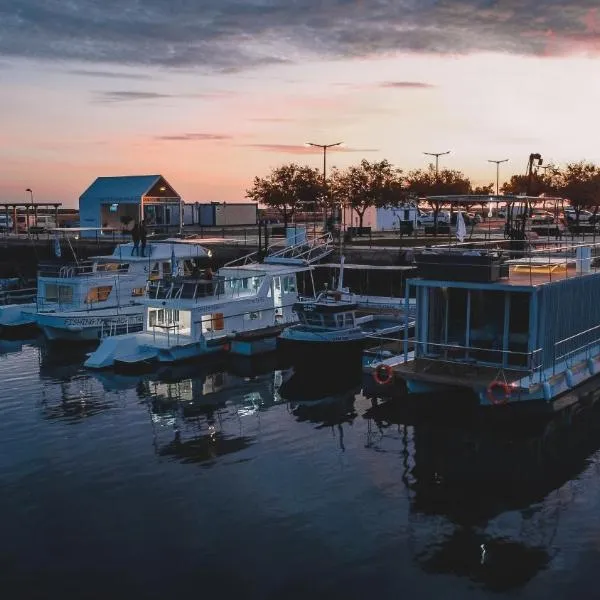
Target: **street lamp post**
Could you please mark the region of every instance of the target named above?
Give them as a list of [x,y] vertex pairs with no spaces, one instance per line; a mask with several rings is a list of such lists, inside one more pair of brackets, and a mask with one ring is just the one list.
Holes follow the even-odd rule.
[[34,203],[34,199],[32,189],[28,188],[25,191],[29,193],[30,195],[30,199],[32,206]]
[[440,156],[449,154],[452,151],[445,151],[447,152],[435,153],[427,152],[423,152],[423,154],[431,156],[434,156],[436,160],[435,165],[436,181],[438,177],[439,162],[439,158]]
[[488,162],[497,164],[496,165],[496,193],[497,197],[499,194],[499,165],[505,162],[508,162],[509,159],[496,160],[492,160],[488,159]]
[[327,223],[327,190],[326,167],[326,157],[327,149],[333,147],[339,146],[344,142],[339,142],[331,144],[318,144],[310,142],[307,142],[306,146],[311,146],[323,149],[323,185],[325,197],[324,216],[325,224],[325,228]]

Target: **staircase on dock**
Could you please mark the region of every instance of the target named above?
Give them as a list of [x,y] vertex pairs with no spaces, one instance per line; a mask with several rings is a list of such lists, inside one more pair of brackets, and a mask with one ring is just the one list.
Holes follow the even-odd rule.
[[329,255],[334,251],[333,237],[331,233],[326,234],[307,239],[301,242],[289,245],[283,245],[279,243],[268,247],[266,252],[256,251],[240,258],[229,262],[224,265],[227,267],[239,267],[247,265],[260,263],[269,264],[304,265],[312,265]]

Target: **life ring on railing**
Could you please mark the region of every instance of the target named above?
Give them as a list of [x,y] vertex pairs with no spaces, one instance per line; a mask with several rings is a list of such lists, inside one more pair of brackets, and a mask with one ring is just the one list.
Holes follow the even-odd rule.
[[394,375],[392,367],[390,365],[382,363],[375,367],[373,371],[373,378],[376,383],[380,385],[389,385],[393,380]]
[[[495,405],[499,405],[506,404],[510,400],[512,392],[512,388],[508,383],[496,380],[494,380],[488,385],[487,390],[487,397],[490,402]],[[499,395],[494,394],[494,390],[499,388],[503,391],[503,395],[497,396]]]

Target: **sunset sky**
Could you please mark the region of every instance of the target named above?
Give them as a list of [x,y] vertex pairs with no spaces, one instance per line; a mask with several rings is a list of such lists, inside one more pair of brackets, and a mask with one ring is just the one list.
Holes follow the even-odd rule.
[[585,159],[600,163],[600,8],[597,0],[499,0],[0,0],[0,201],[26,199],[25,188],[32,188],[37,201],[60,201],[70,207],[96,176],[162,173],[186,201],[241,201],[254,176],[266,175],[271,168],[292,160],[321,168],[323,154],[302,144],[344,142],[344,147],[328,155],[328,164],[343,167],[364,159],[386,159],[406,170],[426,166],[429,160],[422,152],[452,152],[440,159],[440,166],[461,169],[477,183],[495,182],[495,168],[487,159],[511,159],[501,167],[501,177],[524,172],[528,155],[533,151],[556,163]]

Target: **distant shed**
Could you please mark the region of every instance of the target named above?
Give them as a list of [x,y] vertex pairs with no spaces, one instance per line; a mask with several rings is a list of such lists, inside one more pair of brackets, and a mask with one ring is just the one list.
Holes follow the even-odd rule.
[[221,203],[217,202],[203,203],[188,203],[184,204],[184,225],[214,226],[251,225],[256,225],[258,218],[258,203],[235,203],[225,202]]
[[182,201],[180,196],[162,175],[98,177],[79,198],[80,227],[122,229],[128,224],[145,219],[149,227],[179,226]]

